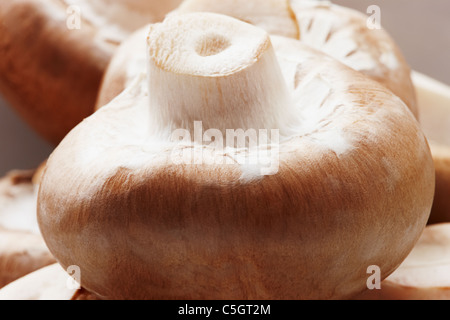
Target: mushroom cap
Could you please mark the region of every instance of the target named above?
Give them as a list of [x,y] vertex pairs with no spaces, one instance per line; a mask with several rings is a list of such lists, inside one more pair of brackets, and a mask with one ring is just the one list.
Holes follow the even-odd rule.
[[417,117],[418,113],[415,90],[411,78],[411,69],[398,46],[389,34],[380,26],[375,29],[368,27],[368,16],[353,9],[334,4],[329,1],[303,0],[278,0],[264,1],[263,6],[259,0],[223,0],[219,1],[201,0],[185,0],[173,13],[204,12],[211,12],[225,14],[253,24],[266,30],[271,34],[285,36],[299,39],[304,43],[331,56],[348,66],[361,72],[384,85],[402,99]]
[[55,260],[49,251],[44,241],[40,235],[25,232],[0,229],[0,288],[32,272],[41,268],[55,263]]
[[417,93],[420,117],[420,122],[425,133],[429,140],[433,141],[437,144],[444,146],[450,146],[450,86],[429,77],[414,70],[413,74],[413,78]]
[[381,83],[402,99],[410,109],[416,117],[420,117],[416,99],[416,94],[411,75],[411,69],[399,47],[387,31],[380,26],[371,29],[368,24],[369,20],[368,16],[356,10],[331,3],[330,1],[301,0],[291,0],[291,6],[300,29],[300,40],[305,43],[329,55],[350,67]]
[[[289,116],[280,121],[280,142],[267,145],[259,144],[255,149],[231,148],[217,151],[209,146],[191,141],[181,145],[171,140],[171,125],[154,130],[154,91],[149,92],[148,83],[156,73],[138,77],[126,91],[75,128],[62,142],[51,156],[42,179],[38,203],[38,220],[46,242],[62,267],[75,264],[81,267],[83,287],[104,299],[336,299],[352,297],[364,290],[368,276],[366,272],[368,265],[379,265],[385,278],[394,271],[412,250],[428,220],[434,193],[434,169],[428,144],[414,117],[405,104],[387,88],[331,58],[293,39],[270,37],[268,52],[276,52],[274,61],[261,58],[248,66],[252,72],[263,63],[278,63],[291,102],[274,110],[267,105],[266,117],[271,118],[272,112],[287,112]],[[256,27],[225,16],[198,13],[171,16],[153,30],[168,24],[208,20],[207,33],[219,23],[230,23],[230,43],[234,43],[236,37],[260,33]],[[271,150],[278,156],[278,170],[270,175],[262,175],[260,163],[252,163],[255,152]],[[223,114],[204,111],[202,121],[213,121],[233,115],[231,106]],[[214,83],[217,79],[210,76],[175,75],[189,79],[189,83]],[[203,163],[185,163],[182,156],[185,149],[196,159],[203,156]],[[163,44],[177,49],[178,34],[175,42],[168,40]],[[237,111],[233,116],[241,121],[244,117]],[[260,77],[266,81],[274,81],[272,77]],[[191,97],[179,96],[180,102]]]
[[[16,0],[14,1],[0,1],[0,51],[2,55],[0,62],[0,92],[25,121],[38,133],[53,144],[59,143],[69,131],[86,117],[93,113],[98,92],[104,72],[118,44],[132,32],[146,24],[158,21],[163,18],[163,11],[167,12],[173,9],[181,1],[175,0],[156,1],[104,0],[87,1],[83,0]],[[73,29],[79,21],[81,29]]]

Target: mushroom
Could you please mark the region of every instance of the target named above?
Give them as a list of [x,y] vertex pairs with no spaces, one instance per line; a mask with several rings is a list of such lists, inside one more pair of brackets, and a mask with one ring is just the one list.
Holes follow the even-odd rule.
[[433,224],[450,222],[450,146],[439,144],[435,142],[431,142],[431,146],[436,172],[436,189],[432,212],[430,217],[429,224]]
[[0,288],[36,270],[56,262],[55,260],[48,250],[41,236],[39,235],[25,232],[0,229]]
[[413,72],[413,79],[417,90],[419,110],[421,117],[421,124],[430,144],[434,160],[436,171],[436,190],[435,199],[429,223],[432,224],[450,222],[450,88],[449,86],[418,72]]
[[445,223],[428,226],[425,230],[419,241],[409,256],[395,272],[382,283],[381,289],[368,291],[357,297],[357,300],[450,300],[450,223]]
[[37,191],[32,179],[35,175],[35,171],[15,171],[10,173],[0,181],[0,288],[13,281],[29,273],[48,265],[56,262],[47,247],[39,232],[36,215]]
[[188,1],[184,0],[181,4],[175,11],[179,13],[198,12],[211,12],[218,13],[230,16],[259,27],[274,35],[278,35],[298,39],[299,35],[299,28],[289,0],[269,0],[263,1],[251,0],[247,1],[237,0],[212,1],[204,0],[200,0]]
[[[272,34],[293,37],[314,48],[326,53],[348,66],[361,72],[384,85],[403,100],[409,107],[417,117],[417,109],[415,91],[412,83],[409,65],[394,40],[384,29],[374,30],[369,29],[367,25],[367,16],[355,10],[334,4],[329,1],[303,0],[273,0],[264,5],[258,0],[184,0],[176,11],[177,13],[198,12],[211,12],[229,15],[257,25]],[[287,27],[282,28],[278,26],[292,24],[292,19],[297,26],[299,33],[289,32]]]
[[50,142],[57,144],[78,123],[93,112],[98,91],[104,71],[118,44],[132,32],[146,24],[162,20],[165,14],[179,4],[179,0],[150,1],[130,0],[13,0],[0,0],[0,51],[2,55],[0,61],[0,92],[30,126]]
[[64,269],[73,264],[80,266],[82,287],[103,299],[335,299],[352,297],[366,289],[367,266],[378,265],[387,278],[408,255],[424,230],[432,205],[435,184],[433,163],[426,139],[413,115],[401,99],[379,83],[294,39],[270,35],[262,29],[224,15],[209,13],[171,14],[163,22],[149,27],[147,67],[123,93],[72,130],[50,157],[41,181],[38,202],[38,221],[46,243]]

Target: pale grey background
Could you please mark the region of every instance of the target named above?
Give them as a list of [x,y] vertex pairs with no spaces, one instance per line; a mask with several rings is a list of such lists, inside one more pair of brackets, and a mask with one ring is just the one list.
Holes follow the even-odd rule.
[[450,0],[444,0],[335,0],[334,3],[355,8],[363,12],[367,13],[367,8],[371,5],[378,5],[381,10],[381,19],[382,25],[392,36],[400,46],[408,61],[413,68],[429,75],[445,83],[450,84],[450,44]]
[[[398,43],[413,68],[450,85],[450,64],[447,60],[450,56],[450,0],[335,0],[334,2],[366,12],[370,5],[379,5],[381,9],[381,21],[384,28],[388,30]],[[22,122],[0,97],[0,176],[4,175],[7,171],[15,169],[27,169],[37,167],[51,152],[53,147],[37,136]]]

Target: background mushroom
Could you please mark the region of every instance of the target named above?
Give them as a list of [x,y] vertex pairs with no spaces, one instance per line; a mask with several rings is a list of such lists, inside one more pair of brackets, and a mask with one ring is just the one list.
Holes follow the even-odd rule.
[[382,283],[381,290],[375,290],[367,291],[356,298],[360,300],[450,300],[450,224],[446,223],[428,226],[425,230],[419,241],[409,256],[395,272],[387,279]]
[[[336,9],[338,7],[314,3],[310,1],[291,1],[268,1],[262,6],[254,5],[250,0],[247,6],[237,9],[228,5],[233,1],[224,1],[221,6],[227,10],[232,10],[228,14],[261,27],[274,34],[284,34],[297,39],[300,30],[295,30],[297,20],[302,22],[302,28],[310,33],[309,39],[313,41],[312,45],[327,43],[333,37],[336,30],[332,29],[333,14],[327,18],[328,11],[337,12],[328,8]],[[428,223],[433,223],[448,220],[448,200],[447,193],[449,182],[445,179],[448,174],[448,148],[445,141],[448,131],[448,127],[445,123],[448,113],[448,88],[441,84],[418,73],[414,73],[414,82],[419,94],[419,106],[421,115],[425,114],[426,119],[420,118],[422,126],[428,138],[435,137],[431,143],[437,178],[437,192],[435,197],[433,213]],[[145,49],[145,42],[138,40],[137,35],[135,40],[130,39],[129,43],[122,46],[122,62],[118,63],[120,54],[116,54],[116,76],[112,73],[114,62],[109,67],[110,74],[106,76],[98,103],[99,108],[113,99],[125,88],[130,87],[137,88],[136,82],[142,80],[141,72],[143,63],[146,63],[145,53],[141,60],[133,60],[137,57],[130,54],[132,43],[141,47],[143,53]],[[417,283],[420,277],[409,277],[408,288],[414,288],[412,296],[411,291],[400,289],[398,298],[439,298],[435,293],[444,291],[437,285],[435,290],[426,290],[422,287],[418,287]],[[396,273],[385,281],[386,287],[391,288],[396,286],[394,275],[402,273],[403,267]],[[347,52],[343,57],[350,57],[359,56],[358,52],[364,45]],[[324,19],[316,17],[308,17],[309,12],[323,12],[320,16]],[[337,25],[346,26],[349,20],[345,19],[341,20],[337,19]],[[302,11],[296,13],[291,9],[296,6],[303,6]],[[147,26],[141,32],[141,37],[144,38],[148,30]],[[185,1],[192,4],[202,5],[202,1]],[[386,55],[382,60],[389,63],[392,67],[392,59],[386,59]],[[109,92],[109,96],[102,103],[103,94]],[[286,77],[289,68],[281,68]],[[133,94],[142,93],[141,89],[133,91]],[[441,281],[446,279],[437,277],[435,281]],[[213,1],[207,5],[217,6]],[[255,174],[247,175],[253,180]],[[277,37],[273,37],[274,43],[277,44]],[[435,231],[439,238],[444,236]],[[96,7],[98,3],[93,3],[92,8]],[[128,68],[124,74],[124,66]],[[81,298],[83,293],[77,293]],[[314,10],[307,10],[308,6]],[[111,83],[111,79],[118,80]],[[136,80],[136,75],[141,78]],[[417,247],[421,246],[420,240]],[[130,88],[126,92],[130,94]],[[326,39],[325,43],[320,41]],[[278,44],[284,42],[279,40]],[[370,72],[365,73],[370,76]]]
[[52,264],[48,266],[28,274],[12,283],[0,290],[0,300],[86,300],[98,300],[96,297],[82,289],[77,288],[80,287],[71,276],[58,264]]
[[19,171],[12,172],[6,177],[0,180],[0,288],[27,274],[50,264],[55,263],[55,260],[47,248],[41,235],[39,229],[36,216],[37,191],[36,186],[32,181],[35,171]]
[[2,55],[0,62],[0,91],[25,121],[37,132],[55,145],[78,123],[93,112],[102,76],[117,45],[136,29],[149,23],[163,19],[164,15],[179,4],[179,0],[151,1],[129,0],[66,0],[62,1],[52,0],[0,0],[0,51]]

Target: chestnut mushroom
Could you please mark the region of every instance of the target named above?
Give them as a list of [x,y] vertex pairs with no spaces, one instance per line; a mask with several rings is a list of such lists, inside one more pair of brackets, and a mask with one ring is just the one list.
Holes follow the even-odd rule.
[[381,288],[377,290],[366,291],[355,299],[360,300],[450,300],[450,223],[445,223],[428,226],[425,230],[416,246],[407,258],[397,270],[381,284]]
[[116,48],[130,33],[147,24],[162,20],[165,14],[177,6],[180,0],[37,0],[0,0],[0,92],[18,113],[34,130],[51,143],[58,144],[69,131],[86,117],[94,112],[95,103],[103,74]]
[[81,271],[81,286],[102,299],[338,299],[352,298],[366,288],[367,266],[378,265],[387,278],[410,253],[425,227],[432,207],[435,183],[433,163],[427,141],[416,120],[403,101],[384,86],[297,40],[269,34],[262,29],[224,15],[209,13],[171,14],[163,22],[149,27],[147,67],[123,93],[72,130],[49,158],[41,183],[38,201],[38,221],[48,247],[63,267],[78,265]]

